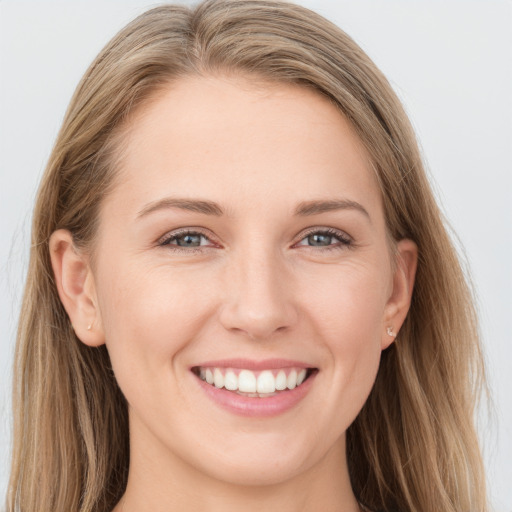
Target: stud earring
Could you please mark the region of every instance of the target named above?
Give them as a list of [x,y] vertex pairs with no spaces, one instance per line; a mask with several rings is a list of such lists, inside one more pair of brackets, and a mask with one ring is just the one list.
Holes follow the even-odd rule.
[[391,337],[396,337],[397,334],[394,331],[393,333],[392,327],[387,327],[387,334]]
[[88,332],[90,329],[91,331],[92,325],[92,324],[89,324],[87,327]]

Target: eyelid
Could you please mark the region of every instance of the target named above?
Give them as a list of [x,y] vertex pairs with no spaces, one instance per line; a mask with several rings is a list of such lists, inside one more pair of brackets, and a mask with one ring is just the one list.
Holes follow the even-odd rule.
[[[316,226],[309,228],[301,233],[300,234],[297,241],[292,245],[295,247],[306,238],[311,235],[316,233],[323,234],[334,237],[338,238],[340,244],[346,247],[353,246],[354,242],[353,238],[349,234],[342,230],[335,228],[323,226]],[[338,247],[338,244],[332,244],[328,246],[307,246],[305,245],[301,247],[310,247],[314,249],[324,249]]]
[[[156,245],[161,247],[170,246],[179,250],[184,250],[189,251],[198,250],[209,247],[220,246],[211,232],[204,228],[191,226],[189,227],[179,228],[168,232],[156,240]],[[193,248],[189,248],[181,247],[177,245],[171,244],[169,242],[174,239],[186,235],[198,235],[202,236],[211,242],[212,246],[201,246]]]
[[[207,229],[198,227],[191,226],[189,227],[179,228],[168,232],[156,240],[156,245],[160,247],[167,247],[171,246],[174,250],[181,250],[189,252],[198,251],[213,247],[219,248],[221,245],[211,231]],[[338,243],[325,246],[309,246],[305,245],[301,247],[309,247],[313,249],[321,249],[325,250],[330,248],[349,247],[354,246],[354,239],[344,231],[336,228],[321,226],[313,226],[300,233],[298,239],[293,243],[292,247],[296,247],[307,237],[315,233],[327,235],[338,239]],[[201,245],[197,247],[184,247],[168,243],[172,240],[185,235],[198,235],[207,239],[212,245]]]

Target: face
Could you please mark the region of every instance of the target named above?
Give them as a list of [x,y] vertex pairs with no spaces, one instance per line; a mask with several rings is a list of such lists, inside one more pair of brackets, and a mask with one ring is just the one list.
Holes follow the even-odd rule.
[[347,121],[325,98],[303,88],[283,85],[255,86],[245,79],[203,78],[179,80],[147,105],[130,124],[116,186],[102,205],[92,278],[95,310],[92,330],[106,342],[117,381],[129,404],[131,448],[134,459],[147,457],[159,467],[180,465],[217,479],[238,483],[276,483],[309,470],[343,460],[345,432],[360,411],[374,383],[382,350],[393,341],[385,329],[400,327],[399,301],[401,288],[390,256],[380,195],[366,153]]

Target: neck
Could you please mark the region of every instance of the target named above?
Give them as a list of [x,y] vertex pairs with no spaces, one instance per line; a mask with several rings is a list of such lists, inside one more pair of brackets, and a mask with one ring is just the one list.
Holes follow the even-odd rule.
[[129,477],[125,494],[113,512],[204,512],[237,512],[242,509],[246,512],[254,512],[264,510],[268,512],[311,512],[321,510],[328,512],[359,512],[360,508],[352,491],[346,463],[344,437],[322,459],[303,471],[292,476],[288,480],[262,485],[246,485],[220,480],[211,475],[204,474],[184,461],[168,453],[162,458],[162,450],[136,450],[137,443],[132,443]]

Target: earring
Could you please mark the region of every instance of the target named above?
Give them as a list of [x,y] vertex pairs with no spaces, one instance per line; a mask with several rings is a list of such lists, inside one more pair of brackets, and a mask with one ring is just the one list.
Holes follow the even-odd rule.
[[90,329],[91,331],[92,325],[92,324],[89,324],[87,327],[88,332]]
[[397,334],[394,331],[393,333],[392,327],[387,327],[387,334],[391,337],[396,337]]

